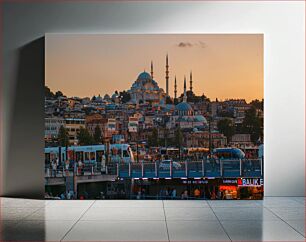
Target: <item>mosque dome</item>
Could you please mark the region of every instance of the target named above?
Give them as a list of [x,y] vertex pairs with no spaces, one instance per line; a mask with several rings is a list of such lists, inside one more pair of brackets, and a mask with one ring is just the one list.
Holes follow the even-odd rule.
[[152,78],[150,74],[144,71],[145,72],[140,73],[138,76],[137,80],[149,79],[152,80]]
[[196,115],[194,118],[196,122],[203,122],[203,124],[208,125],[208,123],[206,119],[203,115]]
[[176,113],[180,116],[189,116],[193,115],[193,110],[191,106],[191,105],[186,102],[185,103],[184,101],[180,103],[175,106]]
[[141,72],[137,77],[137,78],[133,83],[131,87],[128,91],[131,97],[131,103],[135,103],[136,104],[141,102],[143,103],[160,104],[164,103],[166,97],[166,93],[163,90],[153,78],[153,64],[151,61],[151,72],[149,73],[145,71]]
[[103,99],[105,100],[109,100],[110,98],[111,97],[107,94],[105,94]]
[[191,105],[186,102],[182,102],[178,104],[177,104],[175,108],[177,111],[193,111]]
[[102,96],[101,98],[100,94],[96,97],[96,101],[102,101]]
[[112,96],[112,99],[115,99],[119,97],[120,96],[116,93],[115,92]]
[[150,74],[144,71],[138,75],[137,79],[132,85],[131,90],[151,91],[159,91],[160,89],[156,81],[152,79],[152,78]]

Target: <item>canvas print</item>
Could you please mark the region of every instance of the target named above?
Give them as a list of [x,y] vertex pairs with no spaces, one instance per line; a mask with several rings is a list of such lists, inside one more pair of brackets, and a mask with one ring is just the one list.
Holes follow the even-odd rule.
[[263,119],[264,115],[263,82],[263,34],[47,34],[45,40],[45,132],[44,136],[45,172],[45,199],[216,199],[220,200],[263,199],[264,185]]

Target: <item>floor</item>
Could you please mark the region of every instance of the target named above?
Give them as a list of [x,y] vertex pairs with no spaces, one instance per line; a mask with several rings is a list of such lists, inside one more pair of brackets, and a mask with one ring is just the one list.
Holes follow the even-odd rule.
[[9,240],[56,241],[193,241],[305,241],[305,197],[265,197],[264,201],[231,201],[153,200],[96,200],[75,201],[51,200],[47,201],[5,198],[1,198],[1,220],[0,225],[1,241]]

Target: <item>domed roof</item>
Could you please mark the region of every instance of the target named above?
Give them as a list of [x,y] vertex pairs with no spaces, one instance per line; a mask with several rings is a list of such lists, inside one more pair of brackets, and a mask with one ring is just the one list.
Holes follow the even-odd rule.
[[196,114],[195,119],[197,122],[202,122],[206,124],[207,124],[207,122],[206,118],[202,115],[197,115]]
[[107,94],[105,94],[104,97],[105,100],[110,99],[110,96]]
[[119,97],[120,96],[116,93],[115,92],[112,96],[112,99],[115,99]]
[[182,102],[178,104],[177,104],[175,108],[176,110],[181,111],[192,111],[192,109],[191,105],[186,102]]
[[137,79],[141,80],[142,79],[152,79],[151,75],[148,73],[144,71],[145,72],[140,73]]
[[158,86],[157,82],[154,80],[152,78],[150,74],[144,71],[138,75],[137,79],[132,85],[131,90],[154,91],[159,91],[160,89]]

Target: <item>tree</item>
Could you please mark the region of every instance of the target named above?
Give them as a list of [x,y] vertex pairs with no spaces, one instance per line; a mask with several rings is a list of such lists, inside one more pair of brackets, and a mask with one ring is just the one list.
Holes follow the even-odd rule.
[[68,132],[66,128],[63,128],[65,127],[61,125],[59,131],[58,135],[58,139],[59,145],[65,147],[69,145],[69,139]]
[[82,127],[80,127],[80,131],[78,132],[77,137],[79,144],[80,145],[93,145],[94,143],[94,139],[90,134],[87,129],[86,129]]
[[148,145],[154,147],[158,146],[159,145],[158,142],[159,144],[158,139],[158,130],[155,128],[153,128],[152,133],[148,138]]
[[96,125],[93,138],[95,143],[96,144],[100,144],[102,141],[102,133],[100,128],[99,125]]
[[[211,101],[203,94],[200,96],[194,95],[196,94],[192,91],[188,90],[186,91],[187,101],[187,102],[200,103],[198,102],[207,101]],[[183,92],[180,96],[181,100],[183,98],[184,94]]]
[[255,108],[256,109],[258,109],[263,110],[264,106],[264,102],[263,98],[260,102],[258,99],[256,99],[250,102],[251,106]]
[[224,119],[220,120],[219,120],[217,124],[218,130],[227,137],[227,140],[230,141],[232,136],[233,136],[235,132],[235,128],[231,120],[227,118]]
[[210,99],[205,96],[207,95],[204,95],[204,92],[200,98],[201,98],[201,102],[202,101],[210,102]]
[[234,113],[229,111],[223,110],[219,112],[218,111],[218,116],[223,117],[234,118]]
[[126,103],[130,101],[131,97],[131,95],[127,92],[125,90],[121,92],[120,92],[119,96],[122,103]]
[[56,99],[57,98],[63,96],[64,96],[62,92],[61,91],[57,91],[55,94]]
[[256,143],[258,139],[262,137],[263,135],[263,119],[259,117],[258,116],[255,107],[252,106],[250,109],[245,112],[245,116],[244,120],[242,124],[242,132],[245,133],[250,134],[251,136],[251,141],[254,143]]
[[175,131],[174,143],[175,143],[178,148],[181,148],[181,146],[183,142],[183,133],[180,127],[177,127]]
[[85,113],[85,115],[89,115],[95,111],[96,111],[96,109],[92,107],[86,107],[82,109]]
[[54,93],[51,91],[49,87],[45,86],[44,91],[45,89],[45,97],[49,98],[53,98],[54,97]]
[[167,104],[173,104],[173,103],[172,99],[168,96],[167,95],[165,102]]

